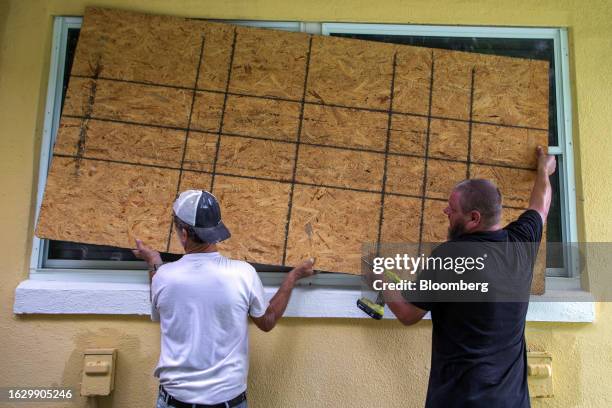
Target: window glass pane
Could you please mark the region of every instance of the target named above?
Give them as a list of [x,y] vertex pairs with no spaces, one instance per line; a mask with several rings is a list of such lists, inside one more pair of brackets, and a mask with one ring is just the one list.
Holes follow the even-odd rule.
[[61,112],[63,108],[66,93],[68,86],[70,74],[73,62],[77,44],[80,32],[80,29],[76,28],[69,28],[67,34],[66,54],[64,64],[65,62],[65,66],[63,76],[62,91],[61,108],[62,106]]

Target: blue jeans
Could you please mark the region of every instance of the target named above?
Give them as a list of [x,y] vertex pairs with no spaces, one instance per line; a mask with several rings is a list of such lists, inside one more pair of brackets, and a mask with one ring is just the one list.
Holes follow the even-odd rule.
[[[171,406],[167,404],[161,396],[162,395],[158,395],[158,398],[156,404],[156,408],[172,408]],[[235,408],[248,408],[247,402],[246,400],[234,407]]]

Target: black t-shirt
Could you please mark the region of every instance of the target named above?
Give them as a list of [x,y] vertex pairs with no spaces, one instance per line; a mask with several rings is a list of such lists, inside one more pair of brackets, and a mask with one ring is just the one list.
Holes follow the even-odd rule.
[[[486,251],[488,255],[487,267],[481,272],[482,276],[499,278],[500,274],[513,270],[516,285],[504,285],[512,288],[523,301],[502,302],[489,300],[483,302],[433,301],[429,298],[424,301],[411,301],[419,308],[430,311],[433,325],[431,367],[426,404],[427,408],[440,407],[530,407],[527,382],[526,346],[524,334],[529,292],[537,250],[542,236],[543,224],[540,214],[533,210],[527,210],[516,221],[497,231],[466,234],[439,246],[431,255],[443,256],[452,252],[448,248],[459,242],[468,242],[475,255]],[[410,302],[410,295],[406,294],[407,298]]]

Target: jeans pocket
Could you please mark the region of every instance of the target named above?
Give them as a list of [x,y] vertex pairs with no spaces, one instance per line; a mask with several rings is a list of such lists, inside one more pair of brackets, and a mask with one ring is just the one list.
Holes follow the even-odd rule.
[[158,394],[158,398],[156,404],[156,408],[168,408],[168,406],[165,401],[160,394],[159,396]]

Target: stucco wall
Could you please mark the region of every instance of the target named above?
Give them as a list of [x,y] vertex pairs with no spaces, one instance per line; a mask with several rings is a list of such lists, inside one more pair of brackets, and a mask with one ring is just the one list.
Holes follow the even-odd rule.
[[[115,347],[119,349],[116,389],[112,396],[99,401],[101,407],[152,407],[156,384],[151,374],[159,351],[159,327],[145,318],[104,316],[16,316],[11,313],[15,287],[28,275],[38,163],[50,51],[53,15],[81,15],[86,4],[185,16],[239,19],[291,20],[528,26],[569,26],[571,57],[579,224],[583,241],[606,241],[612,239],[612,219],[609,214],[612,191],[608,178],[612,175],[610,120],[612,113],[612,1],[523,0],[387,1],[312,0],[307,2],[260,0],[227,1],[191,0],[174,1],[116,0],[82,1],[40,0],[0,0],[0,175],[3,187],[0,244],[3,262],[0,272],[0,351],[0,386],[78,386],[82,351],[89,347]],[[251,328],[250,402],[252,407],[369,407],[422,406],[425,395],[429,364],[431,328],[428,321],[407,329],[392,321],[309,319],[286,319],[268,335]],[[550,351],[554,359],[555,398],[535,401],[534,406],[567,407],[612,407],[612,309],[604,302],[597,307],[597,322],[590,324],[528,324],[527,337],[532,349]],[[78,398],[74,406],[85,406],[85,401]]]

